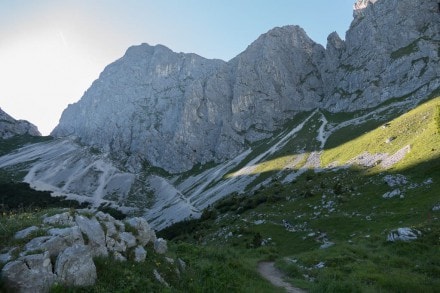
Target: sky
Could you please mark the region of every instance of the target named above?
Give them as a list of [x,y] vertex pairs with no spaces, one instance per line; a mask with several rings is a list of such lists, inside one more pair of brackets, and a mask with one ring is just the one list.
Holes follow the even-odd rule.
[[163,44],[176,52],[195,53],[206,58],[229,60],[236,56],[261,35],[274,27],[288,25],[300,25],[313,40],[325,46],[327,36],[335,30],[343,39],[352,19],[353,0],[147,0],[0,0],[0,108],[16,119],[23,119],[35,124],[45,136],[57,125],[63,110],[70,104],[77,102],[107,65],[123,56],[128,47],[145,43],[152,45]]

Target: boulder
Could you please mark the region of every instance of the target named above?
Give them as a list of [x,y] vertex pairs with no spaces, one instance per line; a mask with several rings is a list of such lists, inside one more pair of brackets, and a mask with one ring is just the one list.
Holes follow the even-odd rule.
[[66,248],[62,253],[58,255],[55,266],[55,272],[58,276],[60,282],[70,286],[88,286],[92,285],[96,282],[97,276],[96,268],[92,258],[92,252],[89,247],[82,245],[74,245],[74,246]]
[[18,259],[18,260],[7,263],[3,268],[1,273],[7,292],[31,293],[48,292],[50,288],[54,283],[56,279],[56,275],[52,271],[52,266],[48,252],[45,253],[25,256]]
[[26,238],[32,233],[38,230],[38,227],[34,226],[30,226],[32,227],[29,227],[20,231],[16,232],[14,236],[15,239],[22,239]]
[[399,228],[390,232],[387,237],[387,241],[391,242],[402,241],[406,241],[404,242],[416,240],[418,237],[422,235],[420,231],[406,227],[404,228]]
[[44,236],[38,237],[33,239],[26,244],[24,248],[25,252],[21,254],[28,254],[37,251],[44,251],[49,253],[50,257],[55,257],[62,251],[70,245],[61,237],[57,236]]
[[145,259],[147,255],[147,253],[145,249],[141,246],[137,246],[134,251],[134,260],[137,262],[143,262]]
[[401,196],[399,197],[403,198],[403,196],[400,189],[395,189],[395,190],[388,192],[387,192],[381,196],[386,199],[391,198],[398,196]]
[[408,180],[405,176],[400,174],[395,174],[397,175],[385,175],[383,179],[388,186],[393,187],[398,186],[402,186],[408,184]]
[[140,245],[144,246],[148,243],[156,240],[156,236],[154,230],[152,230],[145,218],[135,217],[129,219],[125,221],[128,225],[134,228],[138,231],[138,235],[137,233],[136,238],[138,240]]
[[125,243],[128,248],[130,248],[136,246],[136,238],[132,233],[128,232],[123,232],[119,234],[119,238]]
[[158,238],[154,243],[154,249],[156,253],[161,254],[165,254],[167,251],[167,241],[162,238]]
[[84,240],[81,232],[78,226],[72,226],[74,227],[62,228],[53,228],[48,230],[48,234],[54,236],[58,236],[64,239],[69,246],[71,246],[75,244],[84,244]]
[[91,247],[93,256],[108,256],[108,252],[106,246],[106,241],[104,232],[98,220],[94,217],[90,219],[82,215],[78,215],[74,218],[77,224],[82,233],[87,237],[86,243]]
[[73,218],[70,213],[71,212],[64,212],[64,213],[53,215],[55,216],[46,217],[43,219],[43,223],[49,225],[56,226],[54,225],[67,226],[73,226],[75,223]]

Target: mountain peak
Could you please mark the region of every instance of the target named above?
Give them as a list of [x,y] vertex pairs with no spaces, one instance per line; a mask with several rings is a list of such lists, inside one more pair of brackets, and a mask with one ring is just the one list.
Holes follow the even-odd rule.
[[354,17],[361,15],[362,11],[370,5],[371,5],[377,2],[379,0],[358,0],[354,3],[353,10],[354,10],[353,13]]
[[41,134],[38,130],[36,126],[24,120],[16,120],[0,108],[0,138],[5,139],[18,135],[28,134],[34,136],[41,136]]

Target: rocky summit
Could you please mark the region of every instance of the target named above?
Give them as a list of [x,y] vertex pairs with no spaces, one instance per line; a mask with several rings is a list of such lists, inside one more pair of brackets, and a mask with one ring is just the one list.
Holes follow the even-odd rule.
[[0,108],[0,138],[5,139],[11,138],[16,135],[20,135],[27,134],[35,136],[39,136],[42,134],[38,130],[36,126],[24,120],[16,120],[6,113]]
[[404,96],[419,98],[440,86],[439,54],[440,25],[437,1],[390,0],[386,1],[359,1],[355,4],[354,19],[343,41],[335,32],[329,36],[326,49],[316,43],[298,26],[287,26],[273,29],[261,36],[239,55],[228,62],[206,59],[194,54],[176,53],[161,45],[153,47],[145,44],[129,48],[124,56],[107,67],[79,101],[66,109],[52,135],[58,137],[74,135],[84,143],[112,152],[134,169],[140,170],[144,161],[173,173],[187,171],[197,164],[233,158],[251,143],[269,137],[273,131],[300,112],[322,107],[335,112],[373,108],[381,102]]

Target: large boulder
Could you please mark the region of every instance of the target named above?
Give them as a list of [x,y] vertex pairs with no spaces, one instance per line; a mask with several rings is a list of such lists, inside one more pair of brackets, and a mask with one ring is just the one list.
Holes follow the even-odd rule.
[[54,283],[56,279],[56,275],[53,273],[51,261],[48,252],[42,254],[30,255],[19,258],[18,260],[7,263],[3,268],[1,273],[7,292],[31,293],[48,292],[50,288]]
[[55,271],[61,283],[71,286],[89,286],[94,284],[97,278],[96,268],[92,258],[92,254],[90,248],[84,245],[74,245],[74,246],[66,248],[62,253],[58,255],[55,266]]
[[146,220],[146,219],[138,217],[134,217],[127,220],[126,221],[127,224],[133,228],[137,230],[136,238],[139,242],[140,245],[144,246],[150,242],[154,242],[156,240],[156,236],[154,231],[150,226]]
[[90,246],[92,250],[92,254],[95,258],[95,256],[107,256],[108,252],[106,246],[105,234],[98,220],[94,216],[90,219],[82,215],[76,215],[75,219],[76,223],[83,234],[86,236],[87,240],[85,240],[86,244]]

